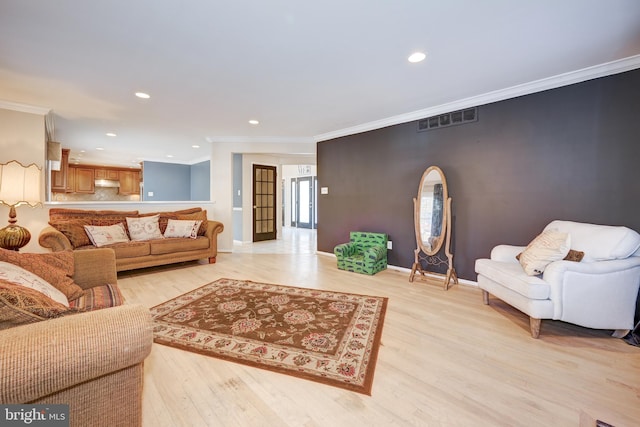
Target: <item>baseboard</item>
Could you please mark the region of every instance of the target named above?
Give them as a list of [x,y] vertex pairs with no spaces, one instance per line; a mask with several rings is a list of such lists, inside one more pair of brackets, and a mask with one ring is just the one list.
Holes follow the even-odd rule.
[[[408,277],[411,273],[411,269],[403,267],[392,265],[387,265],[387,269],[401,272],[406,273]],[[467,286],[478,287],[477,282],[471,280],[459,278],[458,280],[459,284],[465,285]],[[316,254],[325,256],[329,256],[335,258],[335,254],[321,251],[316,251]],[[442,279],[441,277],[427,273],[426,272],[426,276],[431,277],[435,279]]]

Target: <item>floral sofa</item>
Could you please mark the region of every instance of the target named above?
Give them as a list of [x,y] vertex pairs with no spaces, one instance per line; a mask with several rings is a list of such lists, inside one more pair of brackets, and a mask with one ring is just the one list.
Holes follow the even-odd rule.
[[69,426],[141,426],[142,420],[143,362],[150,353],[153,341],[152,322],[149,309],[139,304],[125,304],[117,285],[116,262],[113,250],[102,248],[89,251],[63,251],[52,253],[25,254],[0,249],[0,404],[69,404]]
[[121,271],[208,258],[209,263],[215,263],[217,254],[217,236],[224,228],[222,223],[207,219],[207,211],[197,208],[167,212],[141,213],[137,211],[91,210],[52,208],[49,212],[49,225],[42,230],[39,236],[40,245],[53,251],[93,249],[104,246],[115,250],[117,272]]

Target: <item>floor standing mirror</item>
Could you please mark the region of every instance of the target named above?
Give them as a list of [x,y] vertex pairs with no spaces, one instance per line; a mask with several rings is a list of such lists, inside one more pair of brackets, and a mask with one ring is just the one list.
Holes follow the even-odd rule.
[[[414,218],[417,247],[414,252],[415,256],[409,280],[412,283],[416,277],[426,281],[442,281],[446,291],[451,282],[458,283],[457,275],[453,266],[453,256],[450,245],[451,241],[451,199],[448,195],[448,191],[445,177],[441,169],[436,166],[430,166],[422,176],[418,191],[418,197],[413,199],[414,203]],[[442,270],[446,267],[446,273],[430,271],[430,268]],[[440,254],[444,247],[444,255]]]

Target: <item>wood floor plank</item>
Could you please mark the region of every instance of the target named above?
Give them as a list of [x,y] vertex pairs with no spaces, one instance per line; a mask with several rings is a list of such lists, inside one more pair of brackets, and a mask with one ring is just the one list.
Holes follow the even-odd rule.
[[390,269],[370,277],[338,270],[332,257],[310,253],[261,253],[257,251],[219,254],[216,264],[193,263],[121,273],[118,281],[127,302],[154,306],[217,279],[225,277],[389,297],[389,301],[371,397],[321,384],[155,344],[145,364],[144,426],[307,426],[311,427],[402,426],[568,426],[594,425],[597,418],[619,427],[636,426],[640,417],[640,350],[608,335],[609,331],[595,331],[560,322],[543,321],[540,339],[530,338],[528,317],[492,297],[488,306],[483,304],[480,289],[458,284],[447,291],[436,285],[408,281],[408,273]]

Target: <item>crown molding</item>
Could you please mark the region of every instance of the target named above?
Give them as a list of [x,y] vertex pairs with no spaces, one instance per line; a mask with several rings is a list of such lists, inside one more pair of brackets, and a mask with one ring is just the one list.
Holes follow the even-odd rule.
[[473,107],[525,95],[569,85],[597,78],[620,73],[640,68],[640,54],[618,60],[530,82],[443,104],[355,126],[318,135],[314,137],[315,142],[319,142],[341,137],[378,129],[385,127],[417,120],[467,108]]
[[316,140],[312,137],[304,136],[306,137],[280,137],[276,136],[262,137],[236,136],[211,136],[204,139],[210,143],[314,143]]
[[51,110],[50,108],[40,107],[8,101],[0,100],[0,108],[15,111],[34,114],[43,115],[47,115]]

